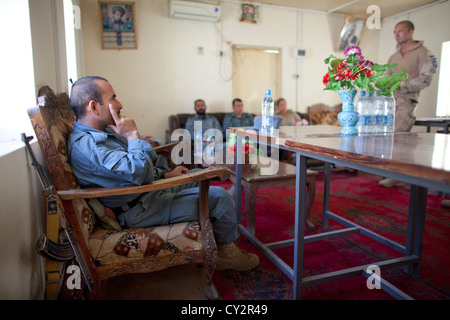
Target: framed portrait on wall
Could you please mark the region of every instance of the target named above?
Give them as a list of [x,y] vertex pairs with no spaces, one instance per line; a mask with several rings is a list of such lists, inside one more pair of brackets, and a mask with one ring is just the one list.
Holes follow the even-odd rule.
[[135,20],[135,6],[134,2],[99,1],[99,8],[101,23],[102,49],[136,49],[137,47],[136,25]]
[[255,5],[247,3],[243,3],[241,7],[241,14],[240,21],[242,22],[257,23],[257,8]]
[[338,37],[336,46],[336,50],[340,51],[344,51],[347,47],[352,46],[360,44],[359,43],[363,28],[364,28],[365,20],[360,18],[356,18],[347,16],[344,19],[344,21]]

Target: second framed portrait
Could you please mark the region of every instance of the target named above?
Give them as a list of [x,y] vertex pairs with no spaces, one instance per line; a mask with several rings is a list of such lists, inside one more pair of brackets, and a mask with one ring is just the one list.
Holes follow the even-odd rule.
[[347,47],[352,46],[358,45],[360,40],[363,28],[364,28],[365,20],[360,18],[348,17],[348,16],[344,18],[344,22],[337,40],[336,50],[340,51],[344,51]]
[[134,2],[99,1],[99,7],[101,22],[102,48],[105,49],[137,49],[137,42],[135,16],[135,6]]

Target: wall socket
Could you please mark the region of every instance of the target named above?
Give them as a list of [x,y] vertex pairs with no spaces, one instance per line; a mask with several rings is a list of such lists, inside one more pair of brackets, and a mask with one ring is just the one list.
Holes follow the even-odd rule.
[[306,51],[302,49],[294,48],[293,53],[294,58],[304,58],[306,55]]

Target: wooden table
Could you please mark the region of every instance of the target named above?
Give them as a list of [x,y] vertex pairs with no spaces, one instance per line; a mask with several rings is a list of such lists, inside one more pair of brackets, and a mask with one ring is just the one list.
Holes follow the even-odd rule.
[[[275,174],[267,175],[262,174],[261,171],[262,163],[268,163],[268,160],[263,159],[263,161],[259,161],[255,164],[251,164],[247,163],[242,165],[242,182],[245,193],[245,209],[247,217],[247,229],[253,234],[255,234],[256,206],[256,201],[257,189],[268,186],[273,187],[280,187],[292,185],[295,185],[296,177],[296,167],[291,164],[279,161],[277,165],[278,169]],[[306,187],[307,196],[306,197],[307,204],[306,205],[306,221],[307,227],[310,231],[314,226],[313,224],[309,219],[312,212],[312,204],[314,203],[316,186],[315,183],[317,172],[312,170],[307,170]],[[235,165],[228,165],[231,172],[231,178],[234,183],[235,180]]]
[[[341,127],[335,126],[318,126],[281,127],[278,133],[268,136],[249,128],[232,128],[228,130],[237,134],[237,151],[239,159],[243,137],[259,142],[259,146],[269,145],[296,152],[296,193],[295,216],[295,239],[267,244],[263,243],[240,224],[239,229],[244,236],[257,247],[282,271],[293,281],[293,299],[301,299],[302,288],[330,281],[361,275],[373,279],[373,274],[366,265],[303,278],[303,248],[305,243],[356,233],[361,233],[400,252],[403,257],[372,263],[380,269],[403,266],[407,266],[407,271],[415,278],[420,277],[427,196],[428,189],[450,193],[450,135],[430,133],[393,133],[382,135],[369,134],[356,136],[340,136]],[[406,245],[402,245],[375,233],[364,227],[338,216],[329,210],[330,180],[330,164],[335,164],[410,183],[410,198],[407,231]],[[306,215],[306,181],[307,173],[306,158],[311,158],[325,161],[324,200],[323,223],[326,228],[329,218],[343,223],[346,228],[304,237],[304,223]],[[275,254],[273,249],[294,245],[294,264],[291,268]],[[382,289],[399,299],[411,299],[411,297],[400,291],[382,278],[376,278]],[[236,164],[236,203],[240,203],[242,164]],[[241,207],[236,205],[236,214],[240,222]]]

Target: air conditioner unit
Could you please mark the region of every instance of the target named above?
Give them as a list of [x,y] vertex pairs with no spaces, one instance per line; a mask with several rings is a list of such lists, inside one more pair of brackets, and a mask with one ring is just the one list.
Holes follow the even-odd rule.
[[169,14],[171,18],[175,18],[197,20],[211,22],[216,22],[220,20],[221,10],[220,5],[216,5],[204,3],[188,1],[171,0],[170,3]]

